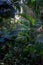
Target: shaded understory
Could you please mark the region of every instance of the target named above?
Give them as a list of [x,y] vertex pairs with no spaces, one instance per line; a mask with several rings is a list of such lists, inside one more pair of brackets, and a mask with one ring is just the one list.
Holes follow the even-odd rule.
[[[26,30],[17,30],[17,29],[9,30],[7,29],[7,30],[4,29],[6,31],[0,30],[0,35],[1,37],[0,37],[0,65],[43,65],[43,44],[37,42],[36,44],[35,41],[32,41],[32,39],[29,37],[28,33],[29,34],[29,31]],[[10,31],[9,33],[8,31]],[[16,26],[17,27],[17,26]],[[25,29],[26,29],[26,28]],[[8,31],[7,30],[8,30]]]

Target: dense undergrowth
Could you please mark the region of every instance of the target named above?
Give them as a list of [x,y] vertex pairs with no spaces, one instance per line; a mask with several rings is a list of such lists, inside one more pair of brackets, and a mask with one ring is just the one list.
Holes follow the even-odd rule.
[[[29,20],[24,20],[26,21],[22,20],[21,20],[14,24],[14,26],[15,27],[11,27],[11,25],[13,26],[13,24],[10,25],[10,27],[8,28],[3,25],[1,29],[0,30],[0,37],[1,35],[0,40],[0,64],[4,63],[2,64],[5,65],[19,65],[17,64],[21,65],[23,64],[24,65],[43,65],[43,44],[38,42],[36,42],[37,35],[36,37],[37,33],[36,35],[36,30],[34,26],[33,26],[32,30],[33,30],[33,32],[31,31],[30,26],[30,24]],[[32,32],[32,35],[31,37],[31,32]]]
[[[37,15],[38,16],[34,15],[37,16],[35,18],[31,16],[26,14],[26,13],[19,14],[19,16],[21,16],[19,20],[15,21],[14,17],[12,22],[11,23],[12,18],[11,17],[7,18],[4,18],[0,16],[0,65],[43,65],[43,31],[39,32],[36,30],[39,28],[42,26],[43,26],[42,24],[39,15],[40,17],[40,12],[39,14],[40,9],[39,11],[37,10],[36,9]],[[32,0],[31,1],[30,3],[32,4],[36,2],[35,1],[35,0],[32,1]],[[32,5],[28,7],[32,7],[33,10],[35,5],[35,4],[34,4],[33,8]],[[28,4],[28,0],[27,0],[27,4],[25,3],[27,6]]]

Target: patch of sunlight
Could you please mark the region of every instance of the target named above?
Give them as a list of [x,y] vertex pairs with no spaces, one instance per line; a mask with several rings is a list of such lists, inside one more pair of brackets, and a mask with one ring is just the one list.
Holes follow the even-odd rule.
[[14,18],[11,18],[11,21],[9,22],[14,23]]
[[21,6],[21,10],[20,12],[22,15],[23,11],[23,8]]
[[15,15],[15,21],[16,23],[19,19],[20,21],[21,16],[17,15]]

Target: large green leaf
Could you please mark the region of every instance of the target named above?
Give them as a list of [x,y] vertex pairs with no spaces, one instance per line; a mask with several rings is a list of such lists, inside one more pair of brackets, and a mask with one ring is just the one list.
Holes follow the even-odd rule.
[[24,13],[23,13],[19,15],[21,15],[21,16],[30,21],[30,22],[33,26],[35,23],[35,19],[29,15],[28,15]]

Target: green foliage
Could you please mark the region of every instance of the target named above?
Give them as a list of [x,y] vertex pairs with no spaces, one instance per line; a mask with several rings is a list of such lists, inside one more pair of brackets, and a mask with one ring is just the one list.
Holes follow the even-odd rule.
[[25,0],[24,2],[28,7],[32,7],[31,8],[35,14],[36,18],[39,17],[40,13],[40,7],[43,7],[43,1],[41,0]]
[[[43,43],[36,43],[37,33],[37,31],[35,27],[33,27],[37,24],[35,23],[39,21],[35,21],[39,18],[37,17],[38,18],[33,18],[33,17],[24,13],[20,14],[21,18],[16,22],[14,20],[14,23],[9,22],[11,21],[11,17],[5,18],[0,17],[0,25],[1,23],[0,28],[0,61],[2,60],[3,65],[43,65]],[[36,3],[36,1],[40,2],[37,0],[25,0],[25,2],[24,3],[34,10],[35,10],[36,13],[37,11],[38,16],[40,16],[40,12],[39,5]],[[20,9],[20,5],[17,3],[14,2],[20,1],[18,0],[13,0],[14,4],[15,3],[14,6],[17,7],[18,10],[20,10],[19,7]],[[40,1],[43,2],[43,0]],[[36,6],[35,7],[36,4],[38,5]],[[38,34],[39,36],[39,33]],[[1,62],[0,63],[1,65]]]
[[36,24],[35,23],[35,19],[28,15],[24,13],[21,13],[23,14],[19,14],[22,16],[28,20],[29,20],[32,25]]

